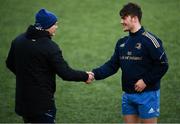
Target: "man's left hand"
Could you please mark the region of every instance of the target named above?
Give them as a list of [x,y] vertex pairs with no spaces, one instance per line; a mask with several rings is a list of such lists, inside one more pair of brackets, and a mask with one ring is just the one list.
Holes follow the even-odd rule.
[[143,80],[144,79],[141,79],[137,81],[135,85],[135,89],[137,92],[141,92],[145,89],[146,85]]

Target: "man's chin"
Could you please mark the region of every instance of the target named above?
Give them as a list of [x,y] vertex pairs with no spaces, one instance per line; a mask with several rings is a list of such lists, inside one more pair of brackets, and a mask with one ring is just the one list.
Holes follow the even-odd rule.
[[128,29],[124,27],[123,30],[124,32],[128,32],[129,30]]
[[55,33],[52,33],[49,35],[54,36],[55,36]]
[[126,29],[123,29],[124,32],[128,32],[130,30]]

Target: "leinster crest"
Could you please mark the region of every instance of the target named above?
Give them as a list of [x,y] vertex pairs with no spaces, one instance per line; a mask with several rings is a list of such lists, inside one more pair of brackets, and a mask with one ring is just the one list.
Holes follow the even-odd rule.
[[139,50],[141,49],[142,45],[141,43],[136,43],[135,48]]

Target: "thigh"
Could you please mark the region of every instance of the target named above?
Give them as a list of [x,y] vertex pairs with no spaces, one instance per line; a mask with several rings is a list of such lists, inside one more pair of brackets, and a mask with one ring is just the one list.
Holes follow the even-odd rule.
[[140,123],[140,117],[139,119],[138,115],[127,115],[123,116],[123,119],[124,123]]
[[130,115],[138,115],[138,105],[132,102],[132,100],[130,96],[132,95],[130,94],[124,93],[122,97],[122,112],[123,116]]
[[46,112],[41,114],[30,116],[23,116],[23,119],[25,123],[55,123],[56,109],[54,108],[50,110],[49,110]]
[[144,123],[156,124],[157,122],[157,118],[155,117],[156,118],[145,119],[141,119],[141,122]]

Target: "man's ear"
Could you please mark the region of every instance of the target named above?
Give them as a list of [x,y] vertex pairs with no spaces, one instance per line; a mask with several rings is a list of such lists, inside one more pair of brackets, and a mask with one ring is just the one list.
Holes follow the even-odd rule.
[[138,21],[139,23],[139,20],[137,16],[133,16],[132,18],[133,22],[137,23]]

